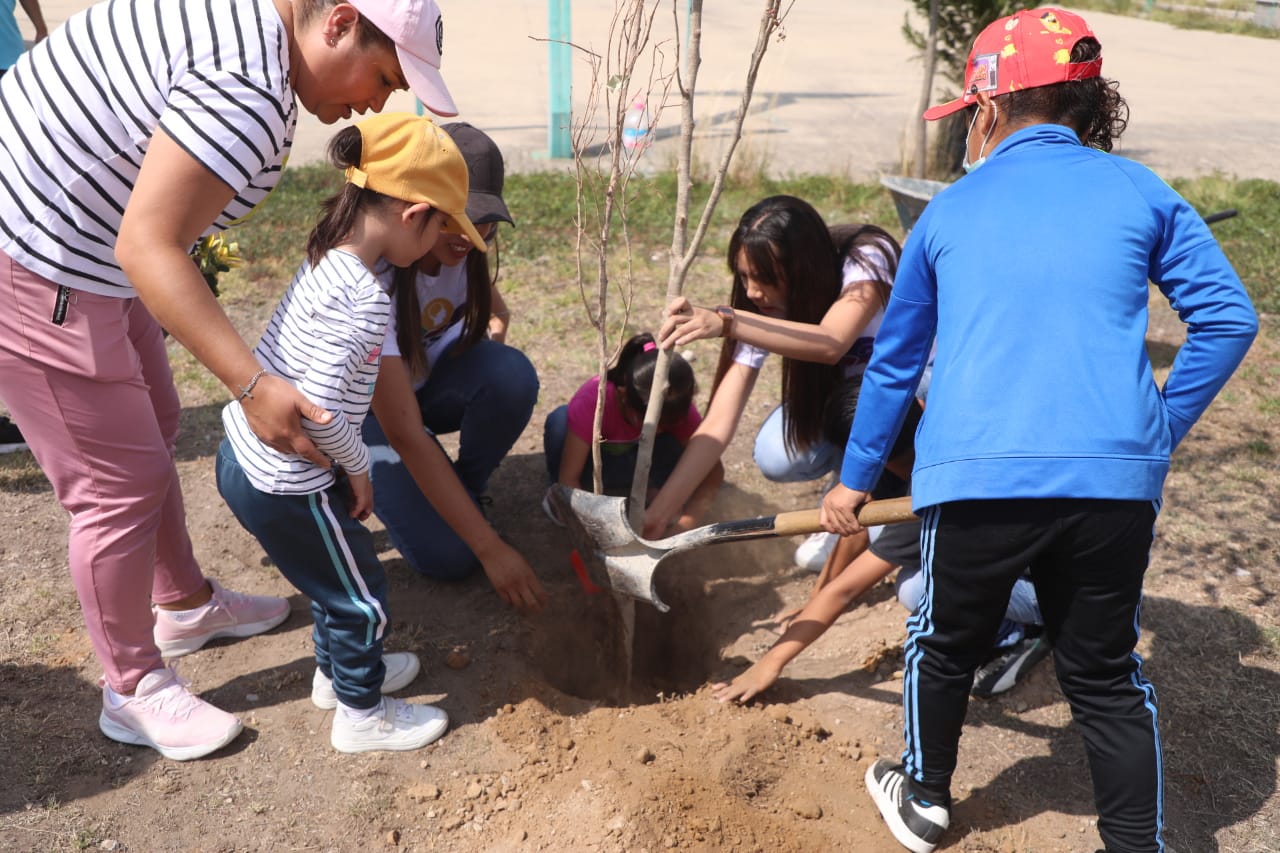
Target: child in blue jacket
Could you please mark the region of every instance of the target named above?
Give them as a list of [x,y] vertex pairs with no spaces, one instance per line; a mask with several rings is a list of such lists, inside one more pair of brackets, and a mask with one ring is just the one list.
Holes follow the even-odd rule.
[[[1136,648],[1142,585],[1170,455],[1243,358],[1257,331],[1257,319],[1241,282],[1195,209],[1145,167],[1108,153],[1126,125],[1128,109],[1114,82],[1101,77],[1101,44],[1082,18],[1063,10],[1042,8],[1003,17],[981,32],[970,55],[964,94],[925,113],[926,120],[968,109],[967,175],[934,197],[909,237],[862,390],[838,485],[822,502],[826,529],[849,536],[861,530],[854,514],[876,481],[937,335],[929,402],[917,436],[912,486],[914,508],[921,517],[925,603],[909,621],[904,672],[905,749],[901,764],[880,760],[867,771],[866,785],[896,839],[915,853],[931,852],[949,823],[951,781],[972,678],[998,630],[1013,583],[1029,565],[1060,682],[1084,738],[1093,780],[1099,834],[1108,851],[1163,852],[1162,762],[1154,689],[1143,675]],[[1156,383],[1145,346],[1149,281],[1155,284],[1187,325],[1187,337],[1162,388]]]

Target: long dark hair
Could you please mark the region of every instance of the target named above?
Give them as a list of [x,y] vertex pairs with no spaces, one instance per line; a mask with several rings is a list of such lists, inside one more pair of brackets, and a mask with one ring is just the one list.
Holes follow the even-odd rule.
[[831,226],[830,233],[842,266],[846,260],[853,260],[872,273],[881,308],[886,307],[901,255],[901,246],[886,230],[871,224],[839,224]]
[[[342,189],[322,202],[321,216],[309,235],[307,246],[307,259],[312,266],[316,265],[325,254],[350,236],[358,215],[393,204],[403,205],[406,203],[370,189],[358,187],[351,183],[344,183]],[[362,138],[358,127],[350,126],[336,133],[328,143],[327,154],[331,164],[341,169],[360,166],[362,154]],[[425,230],[434,214],[430,212],[421,219],[420,229]]]
[[[1047,120],[1073,128],[1084,145],[1109,153],[1128,125],[1129,108],[1123,97],[1119,94],[1117,82],[1101,77],[1094,77],[1016,91],[997,96],[994,101],[1010,121]],[[1094,38],[1083,38],[1072,48],[1070,63],[1088,62],[1101,57],[1101,44]]]
[[[419,269],[415,266],[394,268],[393,279],[396,319],[396,340],[410,377],[416,379],[425,376],[427,371],[426,355],[422,340],[421,306],[418,297],[416,283]],[[462,332],[452,351],[459,353],[473,345],[486,334],[492,309],[492,286],[496,284],[498,267],[497,262],[491,276],[487,253],[473,247],[464,260],[466,276],[466,301]],[[488,252],[498,255],[496,225]]]
[[[841,383],[836,387],[824,406],[823,423],[823,434],[826,441],[840,449],[847,445],[860,395],[861,379]],[[895,441],[885,460],[893,460],[914,449],[914,437],[923,414],[923,407],[918,399],[913,399]]]
[[[658,355],[653,335],[643,332],[634,336],[624,344],[614,364],[606,373],[606,380],[620,391],[625,407],[642,418],[646,409]],[[662,405],[659,423],[659,427],[669,427],[677,423],[685,416],[696,393],[697,386],[691,366],[678,354],[672,351],[668,363],[668,384]]]
[[[745,212],[729,241],[728,265],[734,279],[729,303],[738,311],[760,313],[747,296],[737,260],[742,254],[760,281],[774,286],[786,284],[786,320],[817,324],[839,296],[841,286],[840,263],[834,242],[822,217],[809,203],[791,196],[780,195],[763,199]],[[837,376],[837,366],[783,358],[782,388],[786,444],[793,449],[804,449],[821,440],[823,406]],[[720,353],[712,395],[731,365],[737,340],[726,339]]]

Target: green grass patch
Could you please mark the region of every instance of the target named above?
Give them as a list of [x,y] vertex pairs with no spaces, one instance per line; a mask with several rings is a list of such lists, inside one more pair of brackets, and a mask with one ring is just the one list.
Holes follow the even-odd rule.
[[1150,3],[1145,0],[1077,0],[1070,7],[1077,11],[1098,11],[1114,14],[1145,18],[1169,24],[1179,28],[1204,30],[1275,39],[1280,38],[1280,29],[1261,27],[1254,23],[1255,0],[1224,0],[1211,4],[1202,0],[1181,0],[1177,2]]
[[1246,443],[1246,448],[1255,461],[1262,461],[1271,459],[1275,456],[1275,452],[1269,442],[1263,439],[1256,439]]
[[244,282],[254,282],[269,278],[281,283],[275,292],[279,293],[290,279],[304,256],[307,238],[317,218],[321,201],[341,188],[343,181],[341,173],[331,166],[315,164],[286,170],[278,186],[245,223],[235,231],[235,238],[245,262],[243,267],[220,278],[220,288],[234,290],[241,289]]
[[1261,414],[1269,417],[1273,417],[1280,414],[1280,398],[1274,397],[1263,397],[1258,404],[1258,409]]
[[[505,292],[557,282],[556,293],[575,293],[576,179],[562,172],[509,175],[504,194],[519,227],[502,231],[502,285]],[[287,170],[279,186],[254,217],[235,233],[247,264],[222,279],[229,300],[275,301],[300,261],[321,201],[341,185],[338,170],[320,164]],[[1256,179],[1241,180],[1220,175],[1173,181],[1173,185],[1204,215],[1234,207],[1240,215],[1213,226],[1214,232],[1238,271],[1260,312],[1280,313],[1280,183]],[[888,194],[879,184],[828,176],[801,176],[774,180],[757,173],[725,187],[702,249],[703,261],[722,271],[728,238],[745,208],[766,196],[785,193],[800,196],[813,204],[828,222],[873,222],[898,235],[901,229]],[[632,270],[638,282],[664,293],[675,193],[675,172],[667,171],[631,179],[625,216],[632,250]],[[626,277],[621,233],[614,233],[610,275],[620,282]],[[709,194],[710,185],[703,181],[693,186],[690,232]],[[589,283],[595,280],[595,252],[586,245],[582,262]],[[575,297],[556,299],[556,310],[573,310]]]
[[36,493],[50,490],[49,482],[29,452],[15,452],[8,454],[0,455],[0,490],[16,493]]
[[1214,233],[1244,282],[1258,310],[1265,313],[1280,312],[1280,183],[1258,179],[1237,179],[1220,176],[1207,176],[1195,179],[1174,180],[1171,184],[1181,193],[1204,215],[1227,209],[1237,209],[1239,216],[1212,225]]

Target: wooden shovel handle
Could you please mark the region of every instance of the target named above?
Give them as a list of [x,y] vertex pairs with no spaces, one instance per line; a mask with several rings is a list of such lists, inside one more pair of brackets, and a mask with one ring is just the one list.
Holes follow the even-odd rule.
[[[871,526],[904,522],[917,518],[911,511],[911,496],[906,497],[871,501],[863,505],[858,512],[858,519],[865,526]],[[819,520],[820,509],[807,510],[779,513],[774,519],[774,534],[778,536],[787,536],[813,533],[822,530]]]

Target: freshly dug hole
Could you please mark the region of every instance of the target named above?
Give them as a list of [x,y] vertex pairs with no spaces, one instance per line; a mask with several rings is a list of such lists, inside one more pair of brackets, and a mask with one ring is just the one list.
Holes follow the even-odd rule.
[[646,602],[636,602],[631,684],[626,684],[626,648],[619,600],[609,590],[589,595],[576,585],[557,598],[552,612],[532,635],[531,659],[552,687],[575,697],[619,705],[652,703],[664,695],[693,692],[705,684],[721,664],[721,651],[748,629],[752,621],[776,612],[779,600],[773,589],[767,565],[778,565],[780,552],[790,554],[788,542],[721,544],[667,557],[657,575],[660,597],[672,608],[663,614]]

